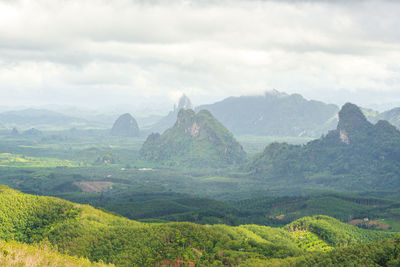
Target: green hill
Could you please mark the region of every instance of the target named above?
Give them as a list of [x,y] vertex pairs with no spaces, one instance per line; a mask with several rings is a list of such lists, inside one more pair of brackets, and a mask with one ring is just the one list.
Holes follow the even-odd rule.
[[209,266],[236,265],[251,260],[265,261],[274,258],[300,257],[314,251],[330,251],[338,247],[381,240],[390,237],[394,237],[394,233],[366,230],[347,225],[327,216],[318,216],[300,219],[283,228],[276,228],[254,225],[244,225],[235,227],[223,225],[199,225],[191,223],[158,223],[150,224],[137,222],[103,212],[86,205],[76,204],[56,198],[27,195],[3,186],[0,189],[0,240],[39,243],[48,242],[58,248],[59,252],[81,257],[85,257],[92,261],[102,261],[120,266],[148,266],[164,263],[181,261]]
[[165,131],[162,135],[156,134],[151,134],[147,139],[140,151],[141,157],[146,160],[164,163],[168,165],[173,166],[218,167],[242,163],[245,159],[245,153],[241,145],[236,141],[231,133],[206,110],[200,110],[197,114],[192,110],[181,109],[178,115],[177,121],[173,127]]
[[330,132],[326,135],[303,146],[274,143],[266,147],[264,152],[255,157],[249,165],[249,169],[254,176],[268,181],[293,184],[295,182],[304,187],[310,186],[321,188],[331,188],[341,190],[359,191],[392,190],[400,185],[398,177],[400,173],[400,132],[386,121],[380,121],[374,125],[367,121],[365,117],[357,106],[349,103],[344,105],[339,113],[339,122],[336,130]]
[[13,241],[7,242],[0,240],[0,266],[17,267],[25,266],[36,267],[90,267],[115,266],[113,265],[98,263],[92,263],[87,259],[61,254],[53,248],[45,243],[37,245],[29,245]]
[[371,243],[341,248],[324,252],[318,252],[312,253],[298,257],[287,258],[283,259],[270,259],[266,260],[256,259],[248,259],[238,265],[242,267],[257,266],[257,267],[266,266],[309,266],[311,267],[318,266],[322,267],[331,266],[400,266],[400,239],[397,238]]

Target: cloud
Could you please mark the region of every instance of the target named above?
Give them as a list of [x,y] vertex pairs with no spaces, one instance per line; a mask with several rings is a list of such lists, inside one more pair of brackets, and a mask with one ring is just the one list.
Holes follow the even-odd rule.
[[173,0],[169,1],[97,0],[41,0],[35,1],[22,0],[18,1],[0,1],[0,100],[0,105],[40,104],[53,103],[97,106],[127,104],[138,107],[144,105],[143,100],[164,99],[153,104],[169,107],[177,92],[186,92],[195,104],[214,101],[230,95],[236,95],[260,93],[271,88],[289,92],[297,92],[329,102],[341,102],[344,94],[352,97],[356,91],[361,104],[376,101],[387,101],[389,95],[400,99],[399,81],[400,73],[400,3],[392,1],[218,1]]

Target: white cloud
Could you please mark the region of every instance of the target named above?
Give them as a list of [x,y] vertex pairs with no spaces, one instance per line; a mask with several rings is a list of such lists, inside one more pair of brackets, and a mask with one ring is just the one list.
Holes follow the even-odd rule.
[[53,103],[97,106],[127,104],[142,106],[153,97],[164,100],[166,108],[179,93],[186,92],[197,104],[213,101],[231,95],[259,93],[270,88],[291,92],[297,92],[330,102],[341,102],[346,94],[351,98],[355,92],[360,96],[355,100],[365,103],[376,101],[389,101],[391,97],[400,99],[399,81],[400,73],[400,4],[395,1],[273,1],[188,1],[76,0],[41,0],[35,1],[22,0],[18,1],[0,1],[0,105],[40,104]]

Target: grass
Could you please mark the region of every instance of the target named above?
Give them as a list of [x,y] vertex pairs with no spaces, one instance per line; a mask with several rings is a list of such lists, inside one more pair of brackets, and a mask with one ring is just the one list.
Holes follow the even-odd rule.
[[400,221],[393,219],[383,219],[385,220],[381,220],[380,222],[389,226],[390,228],[391,226],[391,231],[400,231]]
[[295,239],[298,246],[306,251],[328,251],[333,249],[334,248],[330,246],[324,241],[315,234],[311,232],[302,230],[298,230],[291,233],[292,235]]
[[19,168],[24,167],[62,167],[60,166],[67,167],[76,167],[80,166],[80,163],[68,160],[63,160],[55,158],[38,157],[34,157],[22,155],[7,153],[0,153],[0,167],[15,167]]
[[7,242],[0,240],[0,266],[20,267],[24,266],[35,267],[76,267],[74,266],[84,267],[97,266],[95,267],[114,266],[112,265],[101,263],[93,263],[86,259],[74,256],[64,255],[59,253],[49,245],[45,243],[38,245],[29,245],[12,241]]

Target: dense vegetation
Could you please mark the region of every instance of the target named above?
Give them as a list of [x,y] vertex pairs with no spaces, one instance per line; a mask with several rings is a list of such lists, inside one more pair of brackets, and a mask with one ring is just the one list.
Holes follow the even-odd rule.
[[110,264],[94,263],[84,258],[80,258],[75,256],[71,256],[60,253],[50,245],[43,241],[41,244],[29,245],[18,242],[12,241],[7,242],[0,240],[0,266],[15,267],[27,266],[34,267],[89,267],[94,266],[98,267],[107,266],[115,266]]
[[352,104],[346,104],[339,113],[339,122],[337,130],[329,132],[326,136],[302,146],[275,143],[270,145],[250,163],[249,168],[253,175],[261,179],[281,181],[285,180],[316,187],[323,186],[338,190],[358,191],[389,190],[398,187],[400,183],[398,176],[400,172],[400,164],[398,160],[400,156],[400,132],[386,121],[380,121],[374,125],[368,122],[358,107]]
[[[247,169],[240,164],[246,162],[244,151],[227,130],[205,110],[196,114],[190,109],[182,110],[175,126],[156,139],[152,145],[139,151],[145,140],[140,137],[110,136],[108,131],[75,130],[49,133],[32,130],[22,135],[16,130],[0,133],[0,183],[31,194],[55,196],[99,208],[104,211],[54,198],[26,195],[5,187],[0,188],[0,238],[5,250],[10,251],[15,247],[17,258],[31,257],[30,251],[43,255],[43,263],[48,257],[57,262],[80,262],[90,264],[88,260],[64,257],[59,252],[87,258],[92,262],[101,261],[118,265],[161,265],[175,262],[194,263],[201,265],[240,265],[244,266],[287,265],[305,266],[339,264],[347,265],[359,261],[369,265],[395,265],[398,256],[396,250],[398,242],[391,231],[400,231],[400,202],[398,187],[399,132],[387,122],[369,123],[356,106],[348,104],[341,110],[338,128],[326,136],[303,145],[310,138],[242,136],[238,138],[250,155],[260,150],[273,140],[289,141],[298,145],[272,143],[252,160]],[[146,149],[158,158],[147,158],[143,156]],[[1,259],[7,263],[14,264],[8,256]],[[378,244],[383,249],[376,249],[371,244]],[[15,242],[29,243],[29,246]],[[184,101],[183,106],[191,104]]]
[[207,166],[218,167],[239,164],[245,161],[245,153],[241,145],[236,141],[231,133],[206,110],[202,110],[196,114],[193,110],[180,109],[177,120],[174,126],[166,131],[162,135],[156,134],[151,134],[147,139],[140,152],[143,159],[162,163],[171,166],[188,166],[200,168]]
[[[167,169],[148,162],[138,160],[138,151],[144,140],[139,138],[132,138],[48,135],[41,137],[30,137],[3,135],[0,139],[0,149],[9,153],[2,154],[1,163],[0,182],[25,192],[42,195],[53,195],[76,202],[85,203],[111,210],[135,220],[158,221],[189,221],[199,223],[222,223],[232,225],[254,223],[264,225],[284,225],[300,217],[321,214],[332,216],[346,222],[355,219],[369,218],[374,220],[385,219],[384,223],[393,229],[399,229],[398,217],[400,219],[399,205],[395,188],[385,191],[372,191],[366,192],[354,193],[343,195],[327,193],[323,190],[329,189],[330,184],[326,183],[307,188],[307,184],[298,184],[281,178],[277,180],[249,179],[246,174],[237,170],[205,168],[198,170],[181,168]],[[248,138],[240,138],[245,147],[252,149],[271,142],[272,138]],[[143,167],[152,169],[144,170]]]
[[144,266],[153,265],[167,260],[173,262],[179,259],[189,262],[208,265],[235,265],[254,259],[264,260],[275,258],[297,257],[308,254],[312,251],[328,251],[336,247],[381,240],[393,236],[394,233],[365,230],[344,224],[332,218],[324,216],[311,217],[298,220],[282,228],[272,228],[264,226],[246,225],[235,227],[223,225],[203,226],[190,223],[146,224],[132,221],[105,213],[85,205],[80,205],[54,198],[26,195],[3,186],[0,192],[0,203],[2,212],[0,216],[1,229],[0,238],[4,240],[12,240],[30,243],[36,243],[45,241],[57,246],[60,252],[88,258],[93,261],[102,261],[122,266],[133,265]]

